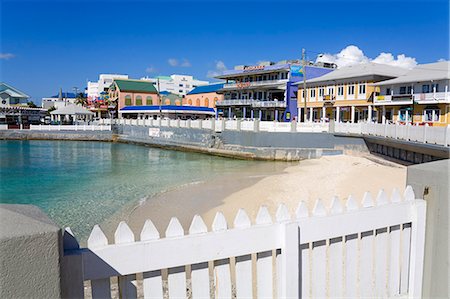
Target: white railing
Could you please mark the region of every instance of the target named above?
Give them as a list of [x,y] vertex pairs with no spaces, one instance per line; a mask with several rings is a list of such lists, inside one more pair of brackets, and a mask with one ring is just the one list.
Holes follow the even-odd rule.
[[436,93],[430,92],[432,93],[422,93],[414,94],[414,99],[416,102],[425,101],[430,101],[445,102],[449,101],[450,97],[450,93],[448,92],[434,92]]
[[30,129],[28,130],[41,131],[111,131],[111,125],[30,125]]
[[0,130],[7,130],[8,129],[8,125],[6,124],[0,124]]
[[286,84],[288,81],[288,79],[278,79],[276,80],[253,81],[252,82],[246,81],[248,82],[230,83],[224,84],[223,89],[228,89],[247,88],[256,87],[260,86],[269,85],[275,85]]
[[[79,249],[69,228],[65,236],[67,268],[65,277],[76,277],[77,269],[82,269],[82,275],[72,281],[72,287],[83,290],[84,282],[89,281],[91,287],[84,290],[88,298],[112,298],[111,289],[118,290],[121,298],[135,298],[139,295],[145,298],[210,298],[212,289],[215,298],[323,298],[327,297],[346,298],[382,298],[389,297],[420,298],[422,289],[426,204],[423,199],[416,199],[412,187],[407,187],[402,197],[398,191],[394,190],[390,199],[382,189],[374,202],[368,192],[359,204],[351,195],[344,206],[336,196],[328,209],[318,199],[311,213],[304,202],[300,203],[293,218],[284,204],[279,206],[273,221],[266,207],[261,207],[254,224],[243,209],[238,210],[231,229],[222,213],[217,213],[210,230],[199,215],[194,216],[187,234],[177,218],[172,218],[163,237],[150,220],[146,221],[138,238],[124,221],[116,229],[113,240],[109,240],[98,225],[94,226],[87,242],[88,249]],[[118,285],[111,285],[111,277],[118,277]]]
[[411,125],[389,124],[365,123],[335,123],[335,132],[362,135],[382,136],[383,137],[431,144],[450,146],[450,126],[435,127],[426,125],[421,126]]

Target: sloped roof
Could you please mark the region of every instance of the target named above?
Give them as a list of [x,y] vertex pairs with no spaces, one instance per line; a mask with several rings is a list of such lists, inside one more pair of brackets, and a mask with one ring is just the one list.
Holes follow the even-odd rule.
[[215,92],[220,89],[223,88],[224,83],[220,83],[218,84],[214,84],[198,86],[188,93],[188,95],[192,94],[196,94],[207,93]]
[[[395,67],[387,65],[374,63],[368,63],[353,65],[339,68],[329,73],[319,77],[312,79],[307,80],[306,83],[317,83],[336,80],[347,79],[362,77],[373,76],[396,77],[401,75],[407,72],[408,70],[403,68]],[[301,82],[297,83],[301,85]]]
[[0,92],[4,92],[9,94],[10,96],[14,97],[25,98],[29,98],[29,96],[23,92],[3,82],[0,82]]
[[117,85],[120,91],[140,92],[147,93],[157,93],[157,91],[152,82],[147,81],[143,80],[115,79],[114,81]]
[[58,109],[51,112],[50,113],[50,114],[55,115],[94,115],[94,113],[78,105],[69,105]]
[[396,78],[388,80],[382,81],[373,85],[379,85],[408,83],[428,81],[437,80],[446,80],[450,79],[450,61],[444,61],[440,62],[425,64],[418,65],[413,69],[402,75]]
[[[78,96],[74,93],[70,92],[62,92],[62,97],[65,98],[75,98]],[[52,98],[59,98],[59,91],[56,95],[49,97]]]

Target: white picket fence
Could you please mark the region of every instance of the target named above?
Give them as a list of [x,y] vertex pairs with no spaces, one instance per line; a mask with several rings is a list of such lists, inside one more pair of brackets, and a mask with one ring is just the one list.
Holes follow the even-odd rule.
[[30,129],[28,130],[41,131],[111,131],[111,125],[30,125]]
[[[83,282],[90,281],[87,297],[98,298],[112,298],[111,289],[118,290],[121,298],[135,298],[139,295],[148,298],[348,298],[364,297],[369,298],[394,297],[421,298],[425,229],[426,202],[416,198],[411,187],[406,187],[403,197],[396,189],[389,198],[382,189],[374,201],[368,192],[359,204],[351,195],[343,206],[337,197],[333,198],[331,206],[327,209],[319,199],[311,213],[304,202],[300,203],[293,218],[285,205],[279,205],[274,222],[266,207],[261,207],[253,224],[244,210],[240,209],[234,219],[233,228],[229,227],[222,213],[217,213],[210,230],[199,215],[193,218],[187,234],[177,218],[172,218],[163,238],[150,220],[146,221],[140,235],[136,237],[124,221],[119,224],[112,240],[108,240],[98,225],[94,227],[87,241],[88,249],[77,249],[74,245],[66,246],[67,258],[74,258],[68,271],[74,270],[76,252],[81,253],[82,279],[73,282],[74,287],[83,287]],[[111,283],[111,277],[118,277],[117,286]]]
[[450,126],[434,127],[426,125],[422,126],[410,125],[388,124],[366,123],[335,123],[335,132],[343,133],[372,135],[403,140],[448,146],[450,146]]

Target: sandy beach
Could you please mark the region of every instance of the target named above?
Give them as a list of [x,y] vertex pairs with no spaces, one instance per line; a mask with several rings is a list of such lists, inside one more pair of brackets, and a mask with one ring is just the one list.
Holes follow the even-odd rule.
[[[279,203],[285,203],[292,215],[301,200],[305,201],[311,209],[318,198],[322,199],[327,207],[330,203],[332,198],[336,194],[343,202],[350,194],[360,201],[365,191],[370,191],[374,199],[382,187],[389,195],[393,188],[404,189],[406,180],[406,167],[388,162],[372,156],[364,157],[338,155],[336,156],[326,156],[319,159],[307,160],[295,163],[285,164],[285,169],[281,171],[276,170],[259,172],[254,170],[237,175],[223,177],[205,182],[184,186],[149,199],[131,211],[125,219],[138,238],[141,229],[146,219],[151,219],[163,237],[168,223],[171,217],[177,217],[187,232],[193,216],[197,214],[201,215],[209,228],[217,211],[222,211],[231,227],[238,208],[244,208],[254,222],[258,210],[261,205],[266,205],[273,216]],[[104,226],[106,235],[112,236],[116,223],[111,222]]]

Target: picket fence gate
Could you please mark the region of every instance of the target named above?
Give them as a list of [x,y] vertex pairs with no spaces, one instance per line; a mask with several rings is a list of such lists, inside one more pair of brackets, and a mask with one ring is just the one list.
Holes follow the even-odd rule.
[[87,280],[91,282],[86,297],[99,298],[111,298],[111,277],[117,277],[117,290],[120,298],[320,298],[392,297],[421,298],[425,231],[425,200],[415,199],[413,189],[408,186],[402,195],[394,189],[390,197],[381,189],[374,202],[369,192],[365,194],[360,204],[350,195],[344,207],[336,196],[327,210],[320,198],[311,213],[303,201],[299,205],[292,220],[286,206],[282,204],[278,207],[274,223],[266,207],[261,206],[254,225],[244,210],[240,209],[234,219],[233,228],[229,228],[223,214],[217,212],[210,231],[200,216],[194,216],[187,235],[177,218],[171,219],[163,238],[150,220],[146,221],[138,240],[125,222],[119,224],[114,236],[114,244],[110,244],[107,238],[98,225],[94,227],[87,241],[88,247],[80,249],[70,229],[66,229],[64,241],[66,264],[71,265],[64,271],[81,272],[80,278],[71,280],[71,287],[80,289]]

